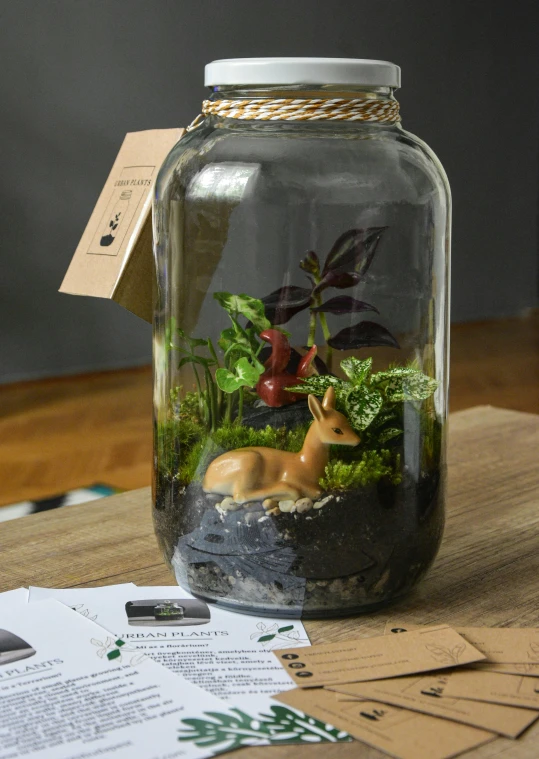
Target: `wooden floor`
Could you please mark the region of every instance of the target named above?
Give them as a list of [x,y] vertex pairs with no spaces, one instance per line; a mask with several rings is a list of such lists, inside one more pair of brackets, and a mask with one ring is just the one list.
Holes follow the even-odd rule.
[[[139,488],[150,484],[151,449],[151,369],[145,368],[18,384],[0,387],[0,505],[41,498],[99,482],[125,489]],[[451,410],[455,411],[477,405],[487,404],[539,414],[539,311],[524,318],[458,325],[452,327],[451,366]]]

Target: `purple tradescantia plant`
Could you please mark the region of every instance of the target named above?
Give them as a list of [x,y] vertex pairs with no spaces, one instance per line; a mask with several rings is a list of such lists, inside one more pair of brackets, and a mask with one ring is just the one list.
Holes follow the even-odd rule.
[[343,350],[365,347],[387,346],[400,347],[394,336],[384,327],[376,322],[364,321],[346,328],[331,337],[326,317],[327,313],[339,315],[366,312],[380,313],[375,306],[347,295],[340,295],[323,300],[323,292],[329,288],[348,289],[358,284],[370,268],[385,227],[372,227],[363,229],[351,229],[341,235],[330,250],[323,265],[314,251],[309,251],[300,263],[300,268],[306,273],[310,283],[310,287],[285,286],[271,293],[263,299],[266,317],[274,326],[284,324],[301,311],[310,310],[309,334],[307,344],[310,348],[314,343],[318,319],[328,346],[327,361],[330,367],[332,349]]

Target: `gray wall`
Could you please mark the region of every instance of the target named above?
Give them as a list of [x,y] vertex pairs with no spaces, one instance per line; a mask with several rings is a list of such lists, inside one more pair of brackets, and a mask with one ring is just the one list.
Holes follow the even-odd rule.
[[111,302],[57,294],[57,289],[126,131],[186,125],[198,111],[203,96],[203,65],[214,58],[265,55],[294,55],[368,57],[393,60],[403,67],[403,88],[400,92],[404,126],[424,138],[440,156],[450,178],[454,199],[453,319],[459,321],[512,315],[537,304],[538,122],[537,3],[463,0],[334,0],[326,3],[301,0],[0,0],[0,36],[3,62],[0,85],[2,154],[1,177],[0,382],[147,363],[150,359],[150,327]]

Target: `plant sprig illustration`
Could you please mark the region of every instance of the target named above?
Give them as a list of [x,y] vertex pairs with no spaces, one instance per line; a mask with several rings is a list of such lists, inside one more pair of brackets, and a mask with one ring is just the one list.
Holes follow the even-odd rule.
[[284,647],[291,644],[295,646],[308,645],[308,639],[300,637],[300,634],[293,624],[285,625],[279,627],[278,623],[274,623],[270,626],[263,622],[257,622],[257,631],[251,634],[250,639],[261,643],[266,650],[273,650],[273,648]]
[[435,660],[441,664],[456,665],[460,664],[460,657],[466,651],[466,646],[463,642],[462,644],[458,644],[452,648],[441,646],[437,644],[426,644],[426,648],[432,655]]
[[191,741],[201,748],[218,747],[220,753],[242,747],[262,745],[268,742],[273,744],[286,743],[318,743],[323,741],[334,742],[352,740],[348,734],[308,716],[281,706],[271,706],[270,710],[271,714],[261,714],[254,718],[236,707],[230,710],[231,714],[212,712],[205,712],[206,719],[186,718],[181,721],[188,727],[179,737],[179,741]]
[[103,641],[93,638],[89,641],[97,648],[97,656],[101,658],[106,657],[110,661],[117,663],[122,663],[125,654],[133,654],[128,663],[132,666],[136,666],[140,664],[144,661],[149,658],[148,655],[138,649],[128,645],[122,639],[115,639],[109,636]]

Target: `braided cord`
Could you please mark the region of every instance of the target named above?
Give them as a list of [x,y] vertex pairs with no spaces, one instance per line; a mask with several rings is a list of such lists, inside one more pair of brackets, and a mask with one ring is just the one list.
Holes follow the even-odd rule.
[[[324,120],[339,121],[353,121],[388,123],[397,123],[400,119],[398,102],[393,100],[384,101],[360,98],[354,99],[275,99],[268,98],[253,100],[233,100],[203,101],[202,114],[245,120],[267,120],[312,121]],[[188,132],[198,126],[202,118],[200,114],[188,128]]]

